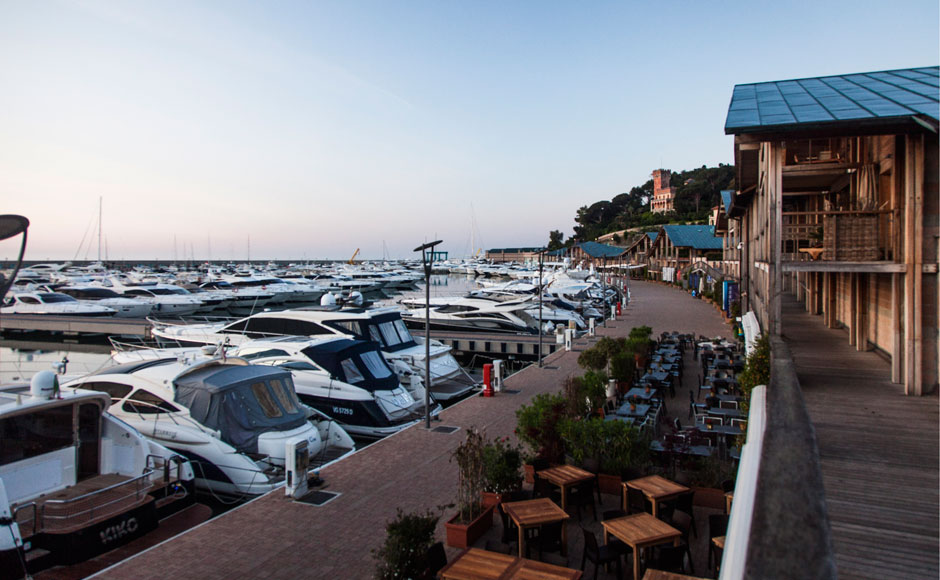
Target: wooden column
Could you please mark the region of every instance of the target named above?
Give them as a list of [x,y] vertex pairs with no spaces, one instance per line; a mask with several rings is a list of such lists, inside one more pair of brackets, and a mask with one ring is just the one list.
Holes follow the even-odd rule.
[[904,382],[903,372],[904,354],[904,345],[903,341],[904,327],[904,306],[905,302],[903,298],[904,285],[902,275],[896,273],[891,275],[892,279],[891,287],[892,291],[892,333],[891,382],[900,384]]
[[783,290],[782,263],[782,168],[784,164],[785,142],[775,142],[771,151],[770,168],[771,186],[768,191],[771,212],[770,253],[768,260],[771,269],[770,276],[770,287],[768,297],[770,303],[768,309],[769,317],[772,322],[772,333],[778,336],[782,334],[782,302],[781,297]]
[[850,326],[849,331],[849,345],[857,346],[857,328],[859,304],[857,293],[858,287],[857,280],[858,274],[853,272],[849,274],[848,280],[849,286],[849,314],[847,322]]
[[867,324],[868,318],[868,286],[867,275],[863,273],[858,273],[854,275],[855,281],[855,303],[853,329],[853,333],[855,337],[855,345],[858,351],[868,351],[868,346],[867,334],[868,330]]
[[923,198],[924,145],[922,136],[915,135],[905,137],[904,165],[905,169],[904,178],[905,215],[904,234],[904,261],[906,265],[906,271],[904,275],[905,302],[904,307],[904,350],[905,354],[904,377],[905,393],[911,395],[919,395],[923,394],[922,373],[922,362],[923,350],[921,317],[922,295],[922,252],[923,230],[922,222]]

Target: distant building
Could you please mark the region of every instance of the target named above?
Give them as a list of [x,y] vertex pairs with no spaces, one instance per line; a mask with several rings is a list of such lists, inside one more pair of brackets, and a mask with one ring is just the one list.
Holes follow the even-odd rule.
[[523,263],[537,261],[539,251],[544,249],[540,247],[522,247],[520,248],[497,248],[487,250],[485,256],[487,260],[500,263],[507,262],[514,262]]
[[651,203],[651,211],[654,213],[663,213],[676,210],[674,203],[676,192],[675,187],[670,186],[670,180],[671,174],[670,170],[658,169],[653,171],[652,175],[654,184],[654,191]]

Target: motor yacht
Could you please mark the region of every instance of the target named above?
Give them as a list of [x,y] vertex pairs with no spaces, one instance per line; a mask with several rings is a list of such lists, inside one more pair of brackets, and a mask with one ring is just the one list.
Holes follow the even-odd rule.
[[[430,304],[429,320],[431,330],[491,332],[536,333],[538,329],[538,321],[530,316],[526,311],[531,305],[531,298],[518,299],[504,302],[478,297],[455,297],[451,298],[432,298]],[[424,298],[402,300],[401,303],[410,309],[402,312],[402,317],[408,327],[415,329],[424,329],[426,314]]]
[[55,291],[71,296],[76,299],[92,302],[113,309],[117,318],[144,318],[150,314],[153,308],[153,304],[142,300],[122,296],[110,289],[98,286],[58,286]]
[[323,445],[318,428],[308,421],[308,409],[297,400],[291,375],[287,370],[249,364],[245,359],[231,358],[213,359],[181,357],[177,359],[143,360],[104,369],[65,384],[64,389],[82,388],[107,392],[112,400],[110,412],[128,423],[147,437],[190,459],[194,466],[197,487],[216,496],[243,499],[266,493],[283,484],[285,476],[285,458],[287,451],[305,443],[310,457],[316,456]]
[[159,443],[146,439],[129,425],[107,412],[112,399],[105,393],[79,389],[59,390],[56,374],[43,370],[34,376],[31,385],[0,387],[0,537],[0,569],[4,578],[20,578],[51,566],[76,564],[120,546],[155,530],[164,518],[195,505],[193,468],[187,460]]
[[68,316],[113,317],[116,312],[113,308],[91,302],[80,301],[66,294],[55,292],[43,292],[39,291],[21,292],[13,291],[5,298],[0,310],[1,314],[40,314],[45,315]]
[[[402,381],[407,383],[409,375],[416,374],[424,378],[426,349],[423,338],[413,336],[403,322],[400,310],[394,308],[370,309],[301,308],[275,312],[262,312],[237,321],[182,325],[166,323],[154,323],[152,332],[155,337],[174,345],[201,345],[226,343],[239,346],[250,340],[290,335],[316,337],[329,335],[346,336],[377,342],[384,357]],[[451,347],[432,339],[429,346],[430,354],[431,393],[438,402],[464,396],[479,384],[463,370],[451,353]]]
[[178,286],[148,282],[134,285],[125,284],[113,276],[110,280],[110,287],[116,292],[124,296],[140,299],[153,305],[152,315],[164,317],[175,317],[188,316],[206,308],[207,303]]

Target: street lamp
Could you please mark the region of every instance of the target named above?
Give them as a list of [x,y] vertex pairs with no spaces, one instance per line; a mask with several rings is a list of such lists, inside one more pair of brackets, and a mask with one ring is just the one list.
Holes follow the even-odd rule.
[[538,367],[542,368],[543,360],[543,351],[542,347],[543,343],[543,290],[544,286],[543,269],[543,257],[548,248],[543,248],[538,251],[539,263],[538,293],[539,295],[539,328],[538,332],[539,336],[538,353]]
[[25,251],[27,240],[27,231],[29,224],[29,220],[25,217],[13,214],[8,214],[4,215],[0,215],[0,241],[8,239],[21,234],[23,235],[19,255],[15,266],[9,278],[6,281],[0,273],[0,300],[2,300],[6,293],[12,285],[21,266]]
[[425,276],[426,290],[425,350],[425,400],[426,428],[431,429],[430,402],[430,318],[429,314],[430,306],[430,278],[432,269],[433,253],[433,248],[443,241],[438,239],[437,241],[426,243],[414,249],[415,252],[421,251]]

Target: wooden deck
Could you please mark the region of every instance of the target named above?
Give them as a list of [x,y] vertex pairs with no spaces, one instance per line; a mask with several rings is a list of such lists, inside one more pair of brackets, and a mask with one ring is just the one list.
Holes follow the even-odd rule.
[[924,397],[905,397],[902,386],[890,383],[890,365],[875,353],[858,351],[848,343],[845,331],[826,329],[821,318],[807,314],[790,296],[783,302],[783,333],[793,353],[796,370],[817,436],[837,566],[840,578],[940,578],[938,514],[940,481],[938,474],[938,401],[936,395]]

